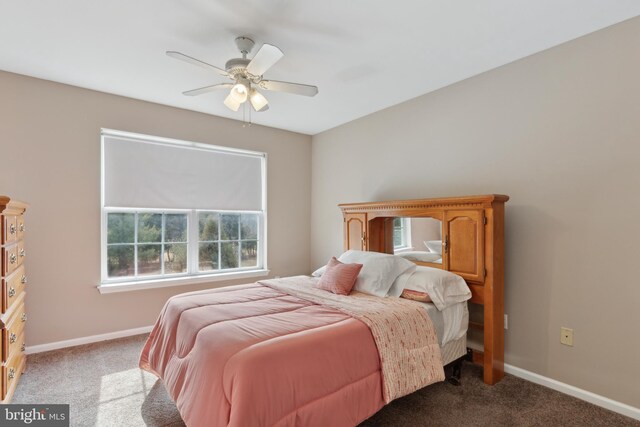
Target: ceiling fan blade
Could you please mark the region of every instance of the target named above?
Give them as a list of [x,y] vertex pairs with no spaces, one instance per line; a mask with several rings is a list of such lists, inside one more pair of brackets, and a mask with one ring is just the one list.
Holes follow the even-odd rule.
[[284,92],[311,97],[314,96],[318,93],[318,89],[316,86],[285,82],[270,80],[262,80],[259,84],[260,87],[266,90]]
[[235,85],[232,83],[221,83],[200,88],[183,92],[183,95],[190,96],[194,96],[199,95],[220,89],[230,89]]
[[176,51],[166,51],[166,55],[173,58],[207,69],[212,70],[224,76],[230,76],[226,71],[222,69],[202,61],[181,53]]
[[246,70],[255,76],[261,76],[272,66],[284,56],[283,52],[275,46],[268,44],[263,44],[262,46],[247,66]]

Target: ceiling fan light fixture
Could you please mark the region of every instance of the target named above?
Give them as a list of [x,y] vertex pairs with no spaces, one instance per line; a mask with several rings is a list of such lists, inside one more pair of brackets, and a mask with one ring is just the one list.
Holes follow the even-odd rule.
[[249,95],[249,99],[251,104],[255,111],[260,112],[265,111],[269,108],[267,99],[259,92],[255,89],[251,89]]
[[228,95],[224,101],[224,105],[228,107],[230,109],[235,112],[237,112],[241,104],[241,102],[236,101],[236,100],[233,95],[233,89],[229,95]]
[[249,95],[250,87],[250,83],[245,79],[240,78],[237,82],[233,87],[230,94],[236,102],[241,103],[245,103]]

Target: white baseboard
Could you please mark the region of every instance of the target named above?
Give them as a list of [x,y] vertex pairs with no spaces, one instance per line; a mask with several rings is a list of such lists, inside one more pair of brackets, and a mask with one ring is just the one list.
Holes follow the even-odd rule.
[[640,409],[608,398],[579,388],[532,372],[509,364],[504,364],[505,372],[515,376],[577,398],[612,411],[640,421]]
[[27,354],[31,354],[43,352],[92,343],[109,340],[121,338],[148,333],[152,330],[153,326],[147,326],[138,328],[90,336],[55,342],[31,346],[26,347],[25,352]]

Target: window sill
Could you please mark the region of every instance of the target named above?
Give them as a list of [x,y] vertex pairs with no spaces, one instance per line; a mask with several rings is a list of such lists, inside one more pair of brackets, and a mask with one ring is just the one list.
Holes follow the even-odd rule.
[[112,283],[107,283],[97,286],[98,290],[102,294],[132,291],[189,285],[228,280],[251,278],[264,277],[268,276],[270,271],[266,269],[257,270],[243,271],[215,274],[193,276],[174,278],[157,279],[142,281],[135,281]]

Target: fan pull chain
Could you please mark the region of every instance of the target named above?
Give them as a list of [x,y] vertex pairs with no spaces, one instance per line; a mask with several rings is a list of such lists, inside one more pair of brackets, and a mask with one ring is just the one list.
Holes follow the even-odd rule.
[[[247,105],[250,103],[246,102],[243,105],[243,123],[242,127],[251,127],[252,123],[251,118],[251,108]],[[247,115],[248,117],[248,122],[247,119]],[[248,114],[247,112],[248,109]]]

